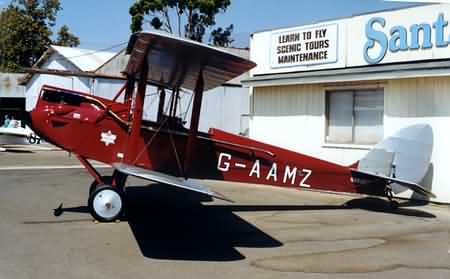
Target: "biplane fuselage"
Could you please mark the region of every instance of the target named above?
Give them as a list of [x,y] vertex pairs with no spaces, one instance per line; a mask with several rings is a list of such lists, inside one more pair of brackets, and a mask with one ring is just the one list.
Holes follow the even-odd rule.
[[[77,92],[45,86],[36,107],[32,112],[33,128],[48,141],[75,154],[111,165],[115,163],[121,162],[183,178],[187,171],[190,178],[220,180],[299,188],[308,188],[346,192],[358,192],[357,187],[352,183],[350,167],[342,166],[236,135],[216,129],[210,129],[209,133],[198,133],[193,152],[193,159],[188,169],[184,169],[185,154],[188,138],[188,129],[173,123],[168,118],[167,125],[161,127],[159,122],[143,122],[140,129],[141,135],[130,150],[129,124],[125,124],[129,118],[129,107],[125,104]],[[103,103],[114,114],[107,114],[98,103]]]

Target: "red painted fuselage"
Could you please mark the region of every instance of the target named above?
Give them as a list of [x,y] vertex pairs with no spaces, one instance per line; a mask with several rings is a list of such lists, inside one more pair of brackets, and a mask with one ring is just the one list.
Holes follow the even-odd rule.
[[199,179],[219,180],[289,187],[353,193],[362,191],[352,182],[350,167],[339,165],[239,136],[211,128],[209,133],[198,133],[192,154],[192,161],[187,170],[183,164],[188,138],[188,130],[182,126],[176,118],[165,117],[157,122],[143,122],[140,129],[140,136],[130,142],[130,105],[125,104],[81,93],[50,87],[44,87],[35,109],[31,112],[33,129],[46,140],[64,149],[88,159],[96,160],[110,165],[120,162],[180,177],[187,176]]

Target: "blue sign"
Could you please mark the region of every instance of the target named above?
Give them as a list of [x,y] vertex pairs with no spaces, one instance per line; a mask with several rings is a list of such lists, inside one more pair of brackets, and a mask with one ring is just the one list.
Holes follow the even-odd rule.
[[[440,48],[448,46],[450,38],[444,37],[444,30],[448,25],[448,21],[445,20],[443,12],[441,13],[433,24],[424,23],[410,25],[409,30],[405,27],[400,25],[392,27],[388,34],[384,29],[386,25],[386,20],[381,17],[375,17],[370,19],[366,25],[365,30],[367,41],[364,47],[364,58],[367,63],[372,64],[376,64],[382,61],[386,55],[387,51],[394,53],[401,51],[407,51],[420,49],[429,49],[434,46]],[[380,49],[378,53],[369,53],[369,50],[373,49],[377,44]],[[435,35],[433,44],[432,33],[433,28]]]

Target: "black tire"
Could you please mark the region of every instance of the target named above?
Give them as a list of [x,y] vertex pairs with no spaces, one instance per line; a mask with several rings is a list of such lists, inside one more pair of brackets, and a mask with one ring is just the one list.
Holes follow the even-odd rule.
[[[122,194],[125,190],[125,185],[127,177],[127,176],[121,173],[117,173],[116,176],[117,181],[118,185],[116,185],[120,192],[121,190]],[[101,176],[101,179],[102,183],[100,183],[100,184],[111,185],[112,185],[112,176]],[[89,194],[90,194],[96,189],[99,184],[97,181],[95,179],[91,184],[89,190]]]
[[[113,222],[119,219],[122,215],[124,207],[124,201],[123,196],[119,190],[115,187],[108,185],[101,184],[89,195],[88,203],[88,207],[91,214],[94,219],[100,222]],[[107,195],[110,197],[105,197],[101,195]]]
[[107,185],[112,185],[112,176],[101,176],[102,183],[98,183],[97,180],[94,180],[91,184],[89,188],[89,195],[90,195],[95,191],[98,186],[102,184]]

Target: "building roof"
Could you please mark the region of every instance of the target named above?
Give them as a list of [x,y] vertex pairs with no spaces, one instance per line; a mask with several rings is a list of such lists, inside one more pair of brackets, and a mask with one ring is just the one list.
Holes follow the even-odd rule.
[[[57,53],[64,59],[71,63],[77,70],[85,72],[93,72],[95,71],[112,58],[117,54],[113,52],[99,51],[87,49],[67,47],[57,46],[51,45],[44,53],[40,58],[33,66],[33,68],[41,68],[48,60],[53,54]],[[27,74],[18,82],[22,85],[26,85],[32,78],[34,74]]]
[[102,65],[113,57],[116,53],[114,52],[98,51],[86,49],[66,47],[56,46],[50,46],[58,53],[69,61],[82,71],[94,71]]
[[[33,66],[33,68],[41,68],[53,54],[57,53],[77,68],[78,71],[89,72],[114,76],[121,76],[128,62],[129,56],[125,52],[126,48],[116,52],[97,51],[86,49],[55,46],[52,45]],[[221,48],[226,50],[245,59],[249,59],[249,50],[246,48]],[[248,72],[226,83],[226,85],[241,86],[240,80],[250,77]],[[19,85],[26,85],[32,78],[34,74],[30,73],[22,77],[19,81]]]

